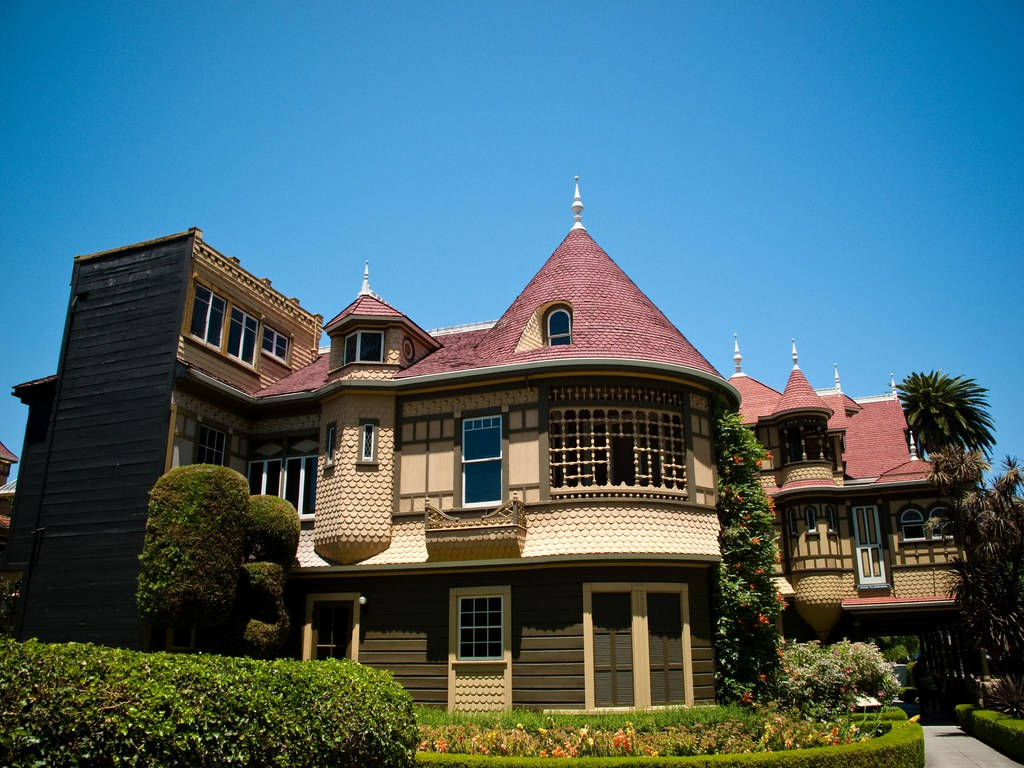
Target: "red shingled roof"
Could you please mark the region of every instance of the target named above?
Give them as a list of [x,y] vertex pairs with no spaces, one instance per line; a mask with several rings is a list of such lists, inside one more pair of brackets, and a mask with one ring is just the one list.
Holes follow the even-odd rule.
[[405,315],[375,295],[361,294],[349,305],[324,326],[328,328],[350,315],[392,317],[405,317]]
[[434,337],[443,347],[396,374],[396,378],[442,373],[476,367],[476,347],[488,333],[490,329],[480,329],[470,331],[442,334]]
[[931,466],[931,462],[920,460],[909,460],[888,470],[878,477],[877,482],[882,483],[902,482],[925,479],[929,477]]
[[846,450],[844,454],[847,475],[854,478],[877,477],[909,460],[909,452],[905,433],[906,421],[899,399],[894,398],[861,403],[862,411],[849,419],[846,434]]
[[1,441],[0,443],[0,461],[3,461],[11,463],[17,463],[20,459],[4,445]]
[[[572,230],[493,327],[483,335],[472,351],[461,360],[449,360],[447,371],[546,360],[582,358],[620,358],[644,360],[685,366],[722,378],[718,372],[595,242],[585,230]],[[551,302],[565,302],[572,307],[572,344],[518,351],[516,347],[529,320],[538,309]],[[398,374],[403,377],[417,375],[429,369],[418,364]]]
[[740,409],[741,416],[745,424],[755,424],[760,417],[771,415],[782,395],[778,391],[747,375],[737,375],[732,376],[729,381],[740,393],[742,398]]
[[827,488],[834,489],[838,487],[833,480],[822,478],[813,478],[787,482],[782,487],[770,487],[765,489],[766,493],[773,496],[779,493],[793,490],[801,488]]
[[830,415],[834,412],[815,391],[799,367],[794,366],[782,396],[776,405],[773,415],[796,410],[812,410],[827,411]]
[[325,354],[320,354],[315,361],[309,364],[256,393],[256,397],[266,397],[276,395],[289,394],[317,389],[327,382],[329,356]]
[[[846,429],[850,421],[862,407],[846,394],[837,395],[833,394],[819,396],[832,409],[833,415],[829,418],[828,425],[828,430],[835,430]],[[847,415],[847,410],[854,411],[853,417]]]

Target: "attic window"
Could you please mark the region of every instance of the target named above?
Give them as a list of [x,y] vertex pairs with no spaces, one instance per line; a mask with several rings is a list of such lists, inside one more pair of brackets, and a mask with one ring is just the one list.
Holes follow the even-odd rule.
[[565,308],[559,307],[550,311],[547,315],[546,319],[547,341],[548,346],[554,346],[567,345],[571,344],[571,317],[570,312]]
[[383,363],[384,343],[384,334],[380,331],[358,331],[346,336],[345,343],[344,365],[356,362],[371,363]]

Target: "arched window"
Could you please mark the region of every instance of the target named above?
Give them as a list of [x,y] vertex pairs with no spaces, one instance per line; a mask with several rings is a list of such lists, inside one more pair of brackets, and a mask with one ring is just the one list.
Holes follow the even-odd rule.
[[900,513],[899,521],[902,541],[921,541],[925,540],[925,519],[923,514],[920,509],[913,507],[908,507]]
[[825,508],[825,513],[827,521],[829,533],[836,533],[838,530],[838,523],[835,505],[827,505]]
[[817,512],[816,507],[808,505],[804,510],[806,530],[808,534],[817,534]]
[[927,522],[930,535],[932,539],[939,539],[952,536],[952,525],[947,508],[940,506],[930,508]]
[[791,536],[795,537],[799,535],[799,526],[798,524],[799,512],[798,508],[793,508],[789,510],[789,531]]
[[569,310],[562,307],[558,307],[549,312],[546,319],[547,339],[548,346],[552,346],[567,345],[571,344],[571,316]]

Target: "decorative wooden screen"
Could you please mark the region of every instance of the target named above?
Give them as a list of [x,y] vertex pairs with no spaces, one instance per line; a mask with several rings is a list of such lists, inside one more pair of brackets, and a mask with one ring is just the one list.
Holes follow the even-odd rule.
[[595,705],[599,707],[611,707],[632,706],[634,702],[631,597],[630,593],[595,593],[592,598],[594,655]]
[[682,623],[680,595],[676,593],[658,593],[650,592],[647,596],[651,697],[651,705],[685,704],[682,638]]
[[626,487],[659,488],[674,491],[686,491],[684,433],[681,413],[654,409],[586,408],[552,409],[549,415],[549,455],[550,483],[552,488],[605,488]]

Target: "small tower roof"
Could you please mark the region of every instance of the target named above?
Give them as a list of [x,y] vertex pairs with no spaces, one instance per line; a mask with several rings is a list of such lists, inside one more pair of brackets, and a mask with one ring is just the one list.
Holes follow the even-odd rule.
[[831,416],[834,412],[816,392],[803,373],[798,364],[796,344],[793,340],[792,355],[794,364],[782,396],[776,406],[773,416],[793,411],[806,410],[823,412]]

